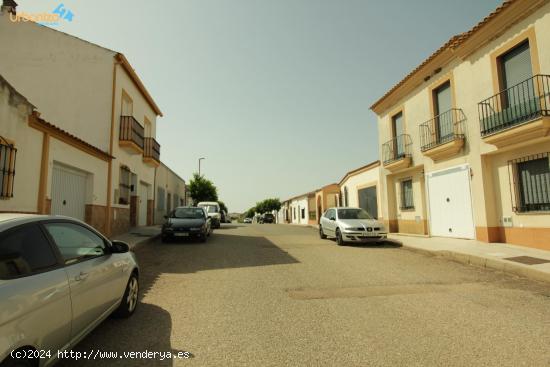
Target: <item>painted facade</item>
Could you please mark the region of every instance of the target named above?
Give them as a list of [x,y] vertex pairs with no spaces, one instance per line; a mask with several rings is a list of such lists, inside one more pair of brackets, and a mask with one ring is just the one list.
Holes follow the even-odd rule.
[[[550,3],[543,1],[513,1],[505,3],[470,31],[454,37],[371,107],[378,117],[381,169],[381,188],[382,216],[392,232],[439,235],[464,238],[474,238],[489,242],[505,242],[550,250],[549,174],[544,166],[550,151],[550,93]],[[505,85],[505,62],[520,53],[530,73],[513,85]],[[440,213],[460,213],[442,223]],[[444,91],[449,95],[442,98]]]
[[351,171],[346,174],[339,183],[340,193],[340,202],[341,206],[357,207],[361,207],[366,210],[374,217],[383,221],[383,212],[380,197],[380,162],[376,161],[369,164]]
[[156,177],[155,181],[156,189],[155,195],[154,224],[162,224],[164,221],[164,216],[168,214],[172,210],[178,206],[187,205],[186,201],[186,188],[185,181],[167,166],[163,162],[156,170]]
[[[30,191],[24,195],[39,195],[37,208],[33,208],[29,201],[20,207],[13,201],[11,207],[42,213],[65,214],[66,205],[56,201],[56,194],[59,190],[60,176],[65,184],[73,178],[77,182],[87,182],[84,192],[75,194],[85,198],[85,219],[91,223],[104,223],[100,230],[110,235],[126,232],[131,226],[150,225],[154,223],[155,169],[160,165],[160,147],[156,140],[156,118],[162,113],[125,57],[121,54],[58,31],[30,22],[10,22],[8,12],[1,12],[0,17],[0,43],[9,46],[10,52],[4,53],[0,59],[0,67],[5,78],[16,87],[18,91],[33,103],[41,114],[35,125],[43,134],[30,134],[27,139],[41,140],[47,143],[30,142],[19,149],[18,153],[25,157],[27,150],[39,155],[49,154],[44,158],[48,167],[40,178],[38,190],[34,187],[16,188]],[[88,156],[67,145],[60,144],[55,137],[64,134],[92,147],[97,160],[90,161]]]

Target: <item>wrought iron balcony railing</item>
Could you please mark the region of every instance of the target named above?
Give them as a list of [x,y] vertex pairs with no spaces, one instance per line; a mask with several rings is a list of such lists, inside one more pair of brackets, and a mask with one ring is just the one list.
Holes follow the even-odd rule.
[[493,96],[478,103],[481,134],[483,136],[489,135],[497,132],[520,124],[541,116],[550,116],[550,75],[536,75]]
[[459,139],[464,139],[464,129],[463,125],[465,120],[464,112],[460,109],[451,109],[419,125],[420,130],[421,148],[423,152],[443,144]]
[[137,121],[133,116],[121,116],[120,123],[120,134],[119,139],[120,141],[131,142],[135,143],[139,148],[144,149],[144,128]]
[[409,134],[402,134],[395,137],[382,145],[382,151],[383,161],[384,165],[386,165],[404,158],[411,156],[411,152],[412,140]]
[[160,162],[160,146],[158,142],[153,138],[149,137],[145,138],[144,139],[144,148],[143,157],[146,158],[151,158],[157,161],[158,162]]

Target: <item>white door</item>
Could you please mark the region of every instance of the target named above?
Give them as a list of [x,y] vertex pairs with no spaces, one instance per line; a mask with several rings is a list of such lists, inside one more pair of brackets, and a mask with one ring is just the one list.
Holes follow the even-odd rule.
[[144,184],[140,182],[139,187],[139,199],[138,197],[139,202],[139,206],[138,225],[141,226],[146,226],[147,224],[147,212],[148,190],[148,185]]
[[51,199],[51,213],[55,215],[60,215],[67,216],[84,221],[85,217],[86,186],[87,182],[86,173],[54,163],[52,176]]
[[470,170],[468,165],[464,165],[441,171],[426,174],[426,181],[429,200],[431,235],[436,236],[463,238],[471,239],[475,238],[475,232],[472,209],[470,185]]

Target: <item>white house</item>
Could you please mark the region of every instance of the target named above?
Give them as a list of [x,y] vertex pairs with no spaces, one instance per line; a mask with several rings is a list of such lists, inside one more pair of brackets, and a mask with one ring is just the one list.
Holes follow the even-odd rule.
[[[32,22],[14,22],[10,16],[16,10],[12,7],[3,7],[0,16],[0,42],[8,52],[4,52],[0,58],[0,69],[4,77],[41,112],[40,118],[33,118],[33,124],[42,133],[15,142],[18,153],[23,156],[29,154],[41,156],[48,169],[42,169],[38,188],[23,184],[23,180],[16,180],[14,190],[23,196],[37,196],[37,207],[4,204],[3,207],[47,213],[68,215],[95,223],[104,232],[110,235],[125,232],[132,226],[153,224],[155,168],[160,165],[160,147],[156,140],[156,118],[163,115],[157,105],[124,55],[78,38]],[[98,159],[91,160],[80,152],[59,143],[61,136],[70,137]],[[78,187],[78,190],[67,190],[66,187]],[[14,128],[4,134],[15,134]],[[7,140],[14,139],[6,135]]]

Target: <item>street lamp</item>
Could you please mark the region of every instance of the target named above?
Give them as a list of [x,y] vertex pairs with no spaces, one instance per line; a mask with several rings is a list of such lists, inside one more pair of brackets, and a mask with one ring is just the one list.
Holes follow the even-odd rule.
[[198,165],[199,169],[198,171],[200,177],[201,174],[201,160],[202,160],[206,159],[203,157],[198,159]]

